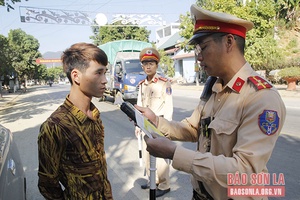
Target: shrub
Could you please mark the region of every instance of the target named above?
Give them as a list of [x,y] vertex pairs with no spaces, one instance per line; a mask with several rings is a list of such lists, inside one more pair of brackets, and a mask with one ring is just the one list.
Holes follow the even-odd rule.
[[279,77],[280,76],[283,78],[288,78],[295,77],[299,79],[300,79],[300,67],[290,67],[282,69],[279,73]]

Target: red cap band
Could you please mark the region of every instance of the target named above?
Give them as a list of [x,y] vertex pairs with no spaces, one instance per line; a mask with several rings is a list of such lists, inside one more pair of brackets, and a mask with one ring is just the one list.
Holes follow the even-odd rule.
[[153,54],[144,54],[142,57],[141,61],[148,60],[154,60],[158,61],[159,59],[156,55],[152,53]]
[[198,32],[221,32],[228,33],[240,36],[244,38],[246,37],[246,28],[242,26],[234,24],[227,23],[218,21],[206,20],[197,20],[195,24],[194,34],[196,34]]

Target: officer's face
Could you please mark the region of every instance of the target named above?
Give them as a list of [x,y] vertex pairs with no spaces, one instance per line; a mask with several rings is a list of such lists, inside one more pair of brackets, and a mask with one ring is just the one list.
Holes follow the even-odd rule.
[[151,76],[156,74],[156,71],[158,67],[158,63],[155,61],[143,61],[142,63],[142,67],[144,71],[147,75],[147,76]]
[[195,46],[195,54],[197,58],[198,61],[200,61],[200,65],[205,72],[210,76],[220,76],[223,72],[224,68],[223,61],[224,55],[224,51],[222,39],[220,40],[222,41],[216,41],[213,36],[209,36],[200,40]]

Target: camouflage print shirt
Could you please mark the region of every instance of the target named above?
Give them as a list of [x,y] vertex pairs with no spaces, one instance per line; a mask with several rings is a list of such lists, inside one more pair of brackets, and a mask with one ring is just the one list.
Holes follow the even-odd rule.
[[91,108],[93,115],[93,120],[91,119],[71,103],[67,96],[64,103],[41,125],[38,139],[39,167],[38,175],[39,177],[38,186],[41,193],[46,199],[74,199],[78,200],[85,199],[109,200],[113,199],[112,194],[111,186],[107,176],[107,167],[104,146],[104,129],[99,111],[91,102]]

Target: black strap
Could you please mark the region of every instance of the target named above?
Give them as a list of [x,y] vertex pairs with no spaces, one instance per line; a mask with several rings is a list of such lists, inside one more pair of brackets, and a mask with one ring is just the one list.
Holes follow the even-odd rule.
[[[217,77],[209,76],[206,81],[205,84],[203,91],[200,98],[202,101],[207,102],[210,97],[212,94],[212,88],[217,79]],[[207,197],[203,197],[195,191],[193,191],[193,198],[196,200],[214,200],[211,196],[206,190],[202,182],[200,181],[198,181],[199,186],[201,193],[202,194]],[[204,132],[206,137],[210,137],[208,126],[211,121],[211,118],[209,118],[209,123],[207,119],[200,120],[200,125],[202,128],[206,128],[205,132]]]
[[193,200],[211,200],[198,193],[194,190],[193,191]]
[[217,79],[217,77],[209,76],[206,81],[204,87],[203,91],[200,98],[201,100],[207,102],[210,97],[212,93],[212,88]]
[[201,181],[198,181],[199,186],[201,193],[205,195],[207,199],[208,200],[214,200],[212,196],[208,193],[203,184]]

